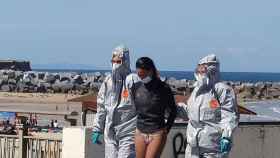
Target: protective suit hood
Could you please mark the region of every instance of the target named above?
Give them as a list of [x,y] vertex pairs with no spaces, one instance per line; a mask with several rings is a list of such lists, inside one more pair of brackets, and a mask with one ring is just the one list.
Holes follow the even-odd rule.
[[121,45],[113,49],[112,53],[112,57],[116,57],[115,56],[119,57],[122,61],[122,63],[117,68],[112,70],[112,71],[116,71],[122,76],[126,76],[131,72],[130,65],[129,49],[125,46],[123,45]]
[[215,54],[210,54],[200,59],[198,63],[199,65],[206,64],[219,64],[220,63]]
[[[206,75],[208,78],[207,87],[211,87],[215,84],[220,81],[220,63],[215,54],[211,54],[204,57],[199,60],[198,65],[205,65],[207,66],[207,70]],[[202,85],[197,83],[196,86],[202,86]],[[197,75],[195,71],[195,76],[198,76],[198,73]],[[197,77],[196,78],[197,80]]]
[[113,65],[112,63],[112,78],[113,90],[116,95],[117,93],[116,97],[120,92],[121,88],[123,85],[123,83],[127,75],[131,73],[130,64],[129,49],[123,45],[121,45],[113,49],[112,54],[112,58],[117,56],[118,57],[120,58],[122,62],[118,65]]

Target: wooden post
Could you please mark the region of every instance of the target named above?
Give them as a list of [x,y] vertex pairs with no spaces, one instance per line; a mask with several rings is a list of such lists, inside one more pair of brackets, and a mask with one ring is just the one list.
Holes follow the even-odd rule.
[[88,109],[84,109],[82,113],[82,126],[86,126],[87,117]]
[[23,138],[25,137],[23,136],[26,136],[28,132],[27,129],[26,122],[26,118],[20,118],[20,121],[18,125],[17,126],[18,130],[19,146],[19,155],[18,153],[19,158],[27,158],[27,140]]

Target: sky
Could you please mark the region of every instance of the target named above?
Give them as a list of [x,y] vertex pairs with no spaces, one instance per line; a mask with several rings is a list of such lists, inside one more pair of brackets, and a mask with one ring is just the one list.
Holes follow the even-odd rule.
[[279,72],[280,48],[280,9],[279,11],[280,1],[274,0],[236,0],[232,1],[218,0],[205,1],[199,0],[143,0],[139,1],[131,0],[104,0],[100,1],[94,0],[47,0],[43,1],[37,0],[11,0],[0,2],[0,59],[13,59],[30,60],[34,69],[57,65],[67,68],[72,66],[80,69],[87,68],[110,69],[110,61],[112,49],[120,44],[124,44],[130,48],[131,54],[132,68],[134,68],[136,59],[142,56],[148,56],[152,58],[160,70],[181,71],[192,71],[200,58],[208,54],[215,53],[221,61],[221,70],[229,72]]

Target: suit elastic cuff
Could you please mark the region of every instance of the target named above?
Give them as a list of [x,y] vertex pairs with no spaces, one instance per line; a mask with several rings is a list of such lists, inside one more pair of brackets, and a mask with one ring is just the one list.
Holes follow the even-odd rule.
[[223,128],[222,137],[225,138],[231,138],[232,134],[232,130],[231,129],[225,128],[224,130]]

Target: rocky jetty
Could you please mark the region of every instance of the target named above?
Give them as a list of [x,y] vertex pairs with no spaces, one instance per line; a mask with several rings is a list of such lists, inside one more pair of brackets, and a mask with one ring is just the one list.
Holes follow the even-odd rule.
[[23,71],[31,71],[30,61],[29,63],[29,61],[25,61],[9,60],[0,60],[0,70],[8,70]]
[[9,70],[0,70],[0,91],[5,92],[15,92],[38,93],[66,93],[81,94],[85,94],[91,92],[97,92],[105,76],[100,73],[87,74],[69,73],[54,73],[44,72],[26,71],[28,72]]
[[[0,91],[5,92],[15,92],[38,93],[63,93],[80,94],[84,94],[92,92],[97,92],[101,85],[105,77],[108,73],[103,74],[99,72],[93,73],[87,73],[79,74],[75,72],[55,73],[44,72],[26,71],[4,70],[0,70]],[[251,100],[280,99],[280,82],[264,82],[250,83],[236,82],[226,81],[224,82],[234,88],[239,99],[246,101]],[[188,95],[193,91],[195,81],[183,79],[179,80],[175,78],[168,78],[162,77],[161,79],[169,84],[175,94]]]
[[[266,82],[248,83],[240,82],[224,81],[226,84],[233,87],[237,96],[240,102],[241,101],[248,101],[261,100],[265,100],[280,99],[280,82]],[[185,95],[190,95],[194,87],[194,85],[195,81],[182,79],[184,80],[177,80],[173,78],[165,80],[170,86],[175,93]]]

